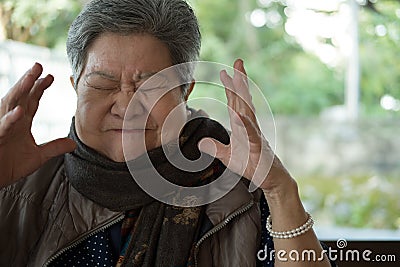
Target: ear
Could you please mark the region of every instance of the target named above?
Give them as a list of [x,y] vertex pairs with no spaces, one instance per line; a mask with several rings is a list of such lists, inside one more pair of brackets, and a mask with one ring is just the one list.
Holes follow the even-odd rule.
[[195,84],[195,80],[192,80],[192,82],[190,84],[186,94],[184,98],[185,100],[186,101],[187,101],[191,93],[194,88]]
[[71,74],[70,78],[70,82],[75,91],[76,91],[75,84],[75,82],[73,77]]

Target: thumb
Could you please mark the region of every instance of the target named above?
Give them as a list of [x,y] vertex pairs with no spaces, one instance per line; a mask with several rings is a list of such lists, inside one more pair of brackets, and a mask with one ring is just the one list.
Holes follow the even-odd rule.
[[41,145],[41,153],[43,162],[44,162],[52,158],[66,153],[71,152],[76,148],[76,142],[69,138],[61,138],[52,141],[45,144]]
[[219,159],[223,162],[226,157],[229,156],[230,146],[222,143],[212,138],[204,138],[199,141],[198,146],[199,150],[214,157]]

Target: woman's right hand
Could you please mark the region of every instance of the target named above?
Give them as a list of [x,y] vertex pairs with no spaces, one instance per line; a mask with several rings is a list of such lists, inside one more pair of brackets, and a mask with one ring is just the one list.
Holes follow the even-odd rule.
[[24,74],[20,79],[1,100],[0,109],[0,188],[11,184],[19,179],[31,174],[47,161],[51,158],[74,150],[76,145],[73,140],[66,138],[61,138],[42,145],[37,145],[31,133],[32,120],[38,108],[39,102],[44,92],[53,82],[53,76],[49,75],[43,78],[39,78],[43,71],[42,67],[38,62],[33,67]]

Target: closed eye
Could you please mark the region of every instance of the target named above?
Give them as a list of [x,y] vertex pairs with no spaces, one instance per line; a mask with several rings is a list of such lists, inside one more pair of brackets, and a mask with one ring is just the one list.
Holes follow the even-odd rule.
[[141,86],[137,89],[142,92],[147,93],[153,92],[165,89],[167,87],[165,86],[159,85],[161,86]]
[[111,91],[119,89],[119,83],[120,82],[101,77],[88,77],[85,82],[85,85],[90,88],[97,90],[106,91]]
[[86,86],[93,89],[97,90],[106,91],[111,91],[118,90],[119,88],[119,86],[112,86],[112,87],[101,85],[94,85],[87,83],[87,85]]
[[138,90],[144,93],[150,93],[155,92],[161,90],[165,90],[168,86],[168,80],[163,77],[162,78],[158,77],[157,78],[153,78],[144,80],[139,83],[135,84],[138,88]]

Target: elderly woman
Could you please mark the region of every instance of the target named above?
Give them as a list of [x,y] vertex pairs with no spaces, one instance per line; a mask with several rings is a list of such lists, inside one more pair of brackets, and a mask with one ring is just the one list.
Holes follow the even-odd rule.
[[[195,83],[187,83],[164,92],[155,100],[149,91],[140,92],[139,87],[157,73],[176,64],[196,61],[200,47],[200,35],[196,17],[184,0],[94,0],[89,2],[72,24],[68,35],[67,50],[72,69],[71,81],[77,95],[77,107],[69,136],[41,145],[36,144],[31,133],[32,121],[44,90],[52,84],[53,78],[50,74],[41,79],[42,67],[37,63],[23,76],[2,100],[0,118],[0,185],[1,209],[0,266],[257,266],[330,266],[312,229],[313,221],[302,205],[295,182],[268,146],[258,127],[251,102],[243,62],[236,59],[233,78],[222,70],[221,80],[225,86],[231,118],[232,133],[228,135],[220,125],[184,105]],[[206,205],[176,206],[161,202],[144,192],[132,177],[126,162],[140,160],[144,154],[150,155],[151,161],[162,176],[184,185],[203,185],[218,178],[227,167],[233,180],[236,172],[243,177],[226,195]],[[174,121],[182,126],[188,122],[179,133],[179,145],[187,158],[195,159],[200,153],[198,149],[214,157],[210,165],[204,170],[189,173],[173,166],[165,156],[162,147],[165,143],[174,142],[173,138],[162,140],[164,123],[170,113],[174,113]],[[306,250],[315,252],[315,259],[295,259],[288,254],[295,250],[300,254]],[[124,156],[123,139],[134,140],[129,142],[132,153],[129,159]],[[260,187],[251,194],[247,189],[247,181],[251,180]],[[238,156],[244,149],[248,149],[248,163],[244,164]],[[243,130],[247,131],[249,144],[245,145],[241,140]],[[128,103],[139,93],[132,111],[128,111]],[[272,249],[286,251],[274,258]],[[187,67],[187,76],[191,77],[193,70]],[[167,131],[177,131],[178,127],[167,127]],[[159,93],[163,88],[151,88]]]

